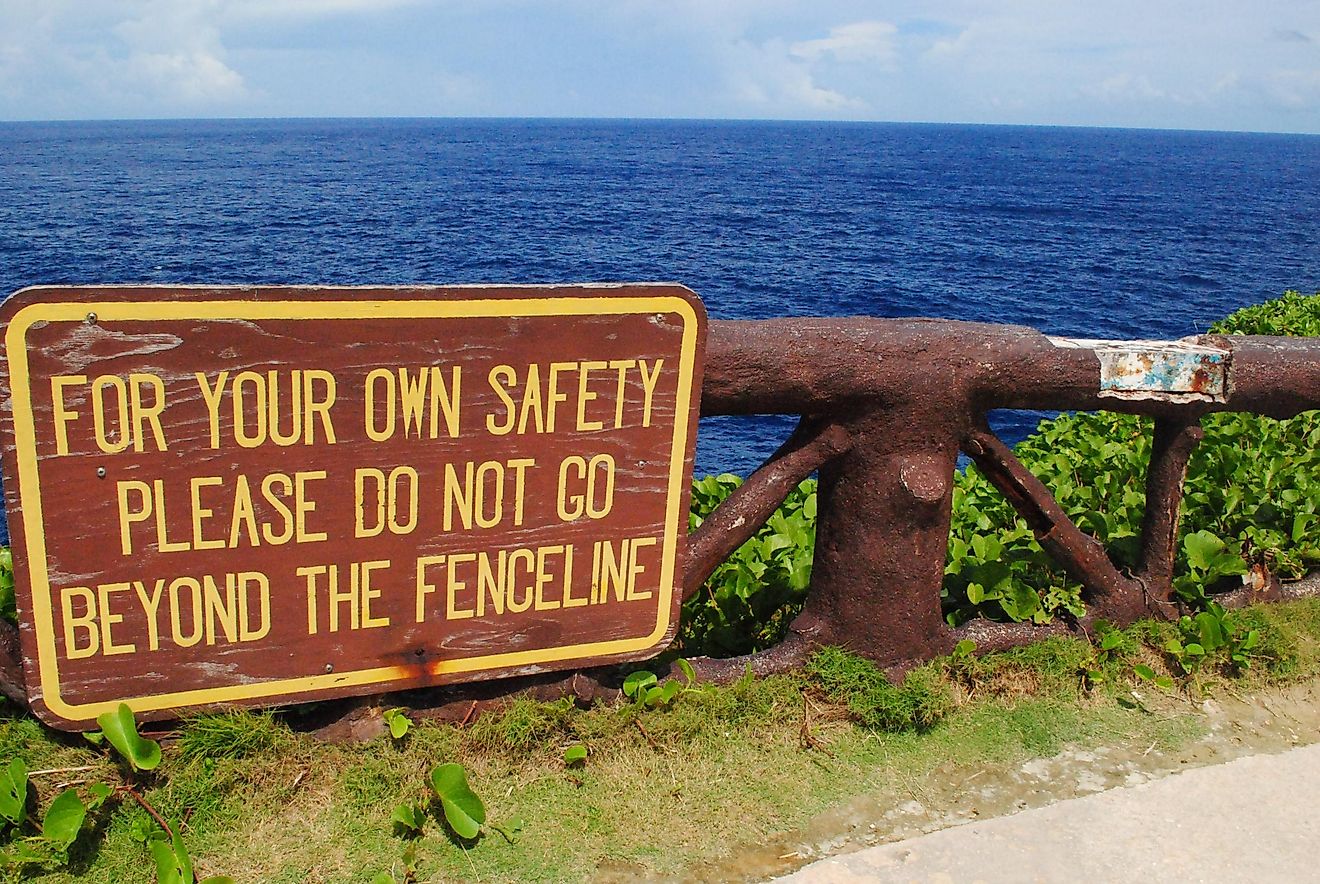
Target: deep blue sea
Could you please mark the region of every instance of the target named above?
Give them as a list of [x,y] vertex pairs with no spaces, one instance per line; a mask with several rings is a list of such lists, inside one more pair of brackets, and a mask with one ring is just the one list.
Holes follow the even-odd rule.
[[[1320,291],[1320,137],[1305,136],[986,126],[680,121],[271,120],[150,122],[0,123],[0,293],[39,283],[439,283],[675,280],[700,293],[712,318],[757,318],[788,315],[930,316],[1027,324],[1052,333],[1097,337],[1174,337],[1195,333],[1231,310],[1294,289]],[[715,419],[701,423],[697,472],[750,472],[791,430],[791,420]],[[1031,428],[1035,415],[1005,415],[999,424],[1012,440]]]

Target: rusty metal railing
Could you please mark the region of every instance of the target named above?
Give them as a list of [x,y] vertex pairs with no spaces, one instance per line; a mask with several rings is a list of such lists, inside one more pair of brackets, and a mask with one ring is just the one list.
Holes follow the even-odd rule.
[[[781,647],[727,664],[707,660],[707,672],[775,669],[799,659],[814,644],[839,644],[896,669],[948,651],[962,638],[973,638],[983,650],[1019,644],[1069,627],[972,621],[955,630],[942,617],[940,595],[951,519],[952,485],[958,454],[965,451],[1029,524],[1044,549],[1082,586],[1090,615],[1125,624],[1143,616],[1168,616],[1175,610],[1172,583],[1182,483],[1189,457],[1203,434],[1198,421],[1209,411],[1245,411],[1282,418],[1320,407],[1320,339],[1210,336],[1174,342],[1111,342],[1051,338],[1029,328],[939,320],[891,320],[856,318],[711,322],[702,399],[702,415],[785,413],[802,417],[787,443],[710,515],[691,537],[684,578],[685,594],[695,593],[723,559],[754,534],[800,480],[819,470],[817,538],[808,600]],[[1138,565],[1130,575],[1114,565],[1100,543],[1075,526],[1045,487],[988,428],[985,414],[998,408],[1127,411],[1156,418]]]
[[[1177,342],[1107,342],[1053,339],[1029,328],[951,321],[853,318],[710,322],[701,402],[703,415],[796,414],[801,420],[788,441],[692,533],[683,570],[683,592],[690,597],[726,557],[755,533],[800,481],[818,471],[818,518],[812,580],[805,607],[782,644],[746,658],[693,660],[703,677],[717,680],[790,667],[818,644],[840,644],[896,670],[949,651],[964,637],[991,651],[1088,625],[1057,622],[1044,626],[974,620],[953,629],[942,618],[940,594],[951,520],[953,480],[959,451],[967,454],[1031,526],[1042,546],[1082,586],[1089,614],[1120,623],[1175,614],[1172,577],[1184,473],[1201,435],[1200,418],[1211,411],[1246,411],[1283,419],[1320,406],[1320,339],[1208,336]],[[1131,574],[1111,563],[1101,544],[1074,525],[1047,489],[988,428],[985,415],[993,409],[1108,410],[1154,416],[1154,435],[1138,561]],[[452,686],[410,696],[411,707],[427,717],[469,718],[479,706],[520,690],[546,699],[567,695],[583,700],[618,695],[618,674],[609,669]],[[367,697],[327,705],[325,735],[353,738],[364,724],[378,726]],[[14,697],[24,693],[16,630],[0,621],[0,690]]]

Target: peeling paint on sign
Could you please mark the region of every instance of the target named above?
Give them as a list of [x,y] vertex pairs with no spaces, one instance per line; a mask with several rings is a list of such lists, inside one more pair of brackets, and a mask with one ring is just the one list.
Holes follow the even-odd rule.
[[1200,343],[1194,338],[1177,341],[1121,341],[1057,338],[1051,336],[1050,340],[1056,347],[1093,350],[1100,363],[1099,396],[1135,400],[1197,401],[1222,402],[1226,400],[1228,386],[1229,350]]

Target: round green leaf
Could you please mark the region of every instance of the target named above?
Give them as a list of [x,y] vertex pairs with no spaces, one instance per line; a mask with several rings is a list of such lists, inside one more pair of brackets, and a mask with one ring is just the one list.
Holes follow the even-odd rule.
[[384,712],[383,717],[389,728],[391,736],[396,740],[401,739],[407,734],[413,724],[401,708],[396,708]]
[[120,703],[116,711],[104,713],[96,718],[105,737],[135,770],[151,770],[158,766],[161,760],[161,746],[155,741],[139,736],[133,712],[127,704]]
[[588,756],[588,750],[583,744],[575,744],[566,748],[563,755],[564,763],[569,766],[584,763]]
[[631,698],[644,697],[646,689],[657,683],[657,678],[654,673],[644,670],[638,670],[628,675],[623,682],[622,690],[625,695]]
[[13,758],[6,767],[0,768],[0,816],[16,826],[21,825],[26,817],[26,805],[28,790],[27,768],[21,759]]
[[64,851],[76,840],[85,819],[87,810],[75,789],[71,788],[62,792],[52,801],[45,814],[42,825],[42,833],[45,839],[55,845],[59,850]]
[[484,804],[469,786],[464,769],[458,764],[448,763],[437,766],[431,773],[432,787],[440,799],[446,821],[458,836],[465,839],[476,838],[486,818]]

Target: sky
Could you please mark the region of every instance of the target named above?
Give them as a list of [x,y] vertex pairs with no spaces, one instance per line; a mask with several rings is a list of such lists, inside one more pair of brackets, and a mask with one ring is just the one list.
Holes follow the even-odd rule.
[[826,119],[1146,127],[1320,133],[1320,3],[1315,0],[1000,0],[812,0],[96,0],[0,0],[0,120],[237,117],[439,116]]

